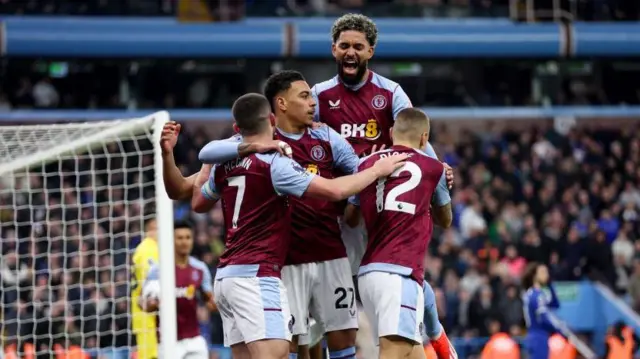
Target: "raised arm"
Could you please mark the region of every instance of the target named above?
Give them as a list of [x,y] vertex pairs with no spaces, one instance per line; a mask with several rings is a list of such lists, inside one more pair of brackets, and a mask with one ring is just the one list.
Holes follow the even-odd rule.
[[557,296],[554,286],[550,283],[549,283],[548,287],[550,292],[550,296],[549,300],[547,304],[549,308],[556,309],[560,308],[560,302]]
[[191,208],[197,213],[203,213],[211,210],[220,197],[216,190],[215,185],[214,173],[215,171],[215,166],[211,165],[203,165],[203,167],[199,173],[198,176],[194,182],[192,189],[192,193]]
[[176,164],[173,153],[180,131],[181,125],[171,121],[164,125],[161,136],[160,145],[162,150],[163,168],[163,180],[166,192],[172,200],[184,200],[190,198],[191,194],[191,190],[197,174],[195,174],[185,178]]

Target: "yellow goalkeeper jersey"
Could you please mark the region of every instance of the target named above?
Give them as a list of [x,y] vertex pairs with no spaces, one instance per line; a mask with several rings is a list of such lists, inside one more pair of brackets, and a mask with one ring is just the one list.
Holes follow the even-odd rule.
[[156,315],[144,312],[138,305],[138,300],[148,273],[151,266],[159,261],[159,253],[157,241],[152,238],[145,238],[136,248],[132,259],[133,267],[132,290],[131,306],[132,310],[132,325],[136,338],[138,353],[138,359],[157,359]]

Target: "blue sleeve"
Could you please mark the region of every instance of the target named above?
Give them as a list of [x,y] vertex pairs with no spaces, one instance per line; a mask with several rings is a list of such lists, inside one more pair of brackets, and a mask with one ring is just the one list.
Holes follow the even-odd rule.
[[210,270],[206,266],[203,270],[203,278],[201,287],[204,292],[213,293],[213,287],[212,276]]
[[558,298],[554,287],[550,284],[548,287],[550,292],[550,296],[549,300],[547,304],[549,308],[556,309],[560,308],[560,303]]
[[207,164],[223,163],[227,161],[232,160],[238,157],[238,147],[242,138],[239,136],[235,136],[225,140],[212,141],[203,147],[198,156],[200,162]]
[[427,156],[437,160],[438,159],[434,149],[432,145],[428,142],[427,143],[424,149],[424,152]]
[[315,176],[307,171],[296,162],[286,156],[274,155],[271,164],[271,172],[272,182],[275,189],[279,194],[286,194],[301,197],[306,191],[311,182]]
[[313,117],[314,122],[321,122],[319,116],[319,107],[320,109],[319,98],[317,92],[317,87],[318,86],[314,85],[311,90],[311,95],[316,103],[314,115],[314,119]]
[[202,271],[203,275],[201,286],[201,291],[206,292],[213,293],[212,277],[209,269],[205,263],[191,256],[189,259],[191,265],[196,268]]
[[[356,206],[360,206],[359,194],[355,194],[348,199],[348,203],[349,203]],[[353,173],[356,173],[359,167],[368,157],[358,158],[358,164],[356,167],[356,171]]]
[[447,184],[446,175],[446,171],[444,170],[437,185],[432,200],[432,204],[437,205],[435,206],[441,207],[451,203],[451,199]]
[[215,184],[215,172],[216,168],[215,164],[211,170],[210,175],[207,181],[201,188],[201,192],[204,197],[209,200],[214,201],[218,200],[220,198],[219,194],[216,189]]
[[346,174],[350,175],[357,172],[359,161],[359,159],[353,148],[348,142],[348,141],[341,136],[334,130],[327,127],[329,131],[329,141],[331,145],[334,161],[334,165]]
[[393,93],[392,104],[393,118],[395,119],[400,111],[404,109],[413,107],[411,102],[408,96],[404,91],[400,85],[397,85]]
[[146,283],[152,280],[159,280],[159,266],[156,264],[154,264],[149,270],[146,277],[145,282]]

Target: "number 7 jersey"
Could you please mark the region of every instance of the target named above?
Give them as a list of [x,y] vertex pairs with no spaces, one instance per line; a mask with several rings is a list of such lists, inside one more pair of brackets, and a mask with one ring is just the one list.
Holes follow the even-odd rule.
[[419,150],[402,146],[393,146],[386,150],[375,153],[361,160],[358,171],[362,171],[372,166],[381,158],[398,153],[407,153],[409,157],[405,164],[388,177],[380,179],[367,187],[356,197],[350,199],[351,204],[360,205],[368,234],[368,245],[359,270],[359,275],[374,271],[388,272],[411,277],[422,285],[424,275],[423,262],[428,243],[431,238],[433,227],[430,207],[433,199],[434,205],[443,206],[450,202],[450,198],[446,183],[444,167],[438,160],[431,158]]
[[209,200],[221,199],[226,233],[225,250],[220,259],[215,279],[227,277],[280,277],[280,271],[284,264],[290,241],[291,229],[290,207],[286,195],[303,196],[314,176],[288,157],[271,153],[269,154],[254,154],[214,166],[209,179],[202,187],[201,192]]

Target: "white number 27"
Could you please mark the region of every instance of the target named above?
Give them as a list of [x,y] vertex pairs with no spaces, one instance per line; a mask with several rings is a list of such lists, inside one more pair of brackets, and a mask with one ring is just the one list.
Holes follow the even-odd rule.
[[377,183],[376,190],[376,205],[378,213],[382,212],[383,210],[401,212],[411,214],[415,214],[416,208],[415,204],[396,200],[399,196],[408,192],[416,188],[419,184],[422,178],[422,172],[419,166],[412,162],[406,162],[403,166],[394,171],[389,177],[397,177],[404,172],[409,172],[410,176],[408,180],[393,188],[387,193],[386,198],[384,198],[384,191],[387,178],[380,178]]
[[237,192],[235,201],[234,206],[232,221],[232,228],[238,228],[238,219],[240,214],[240,210],[243,200],[245,192],[246,184],[245,176],[237,176],[233,177],[228,177],[228,185],[231,186],[237,187]]

